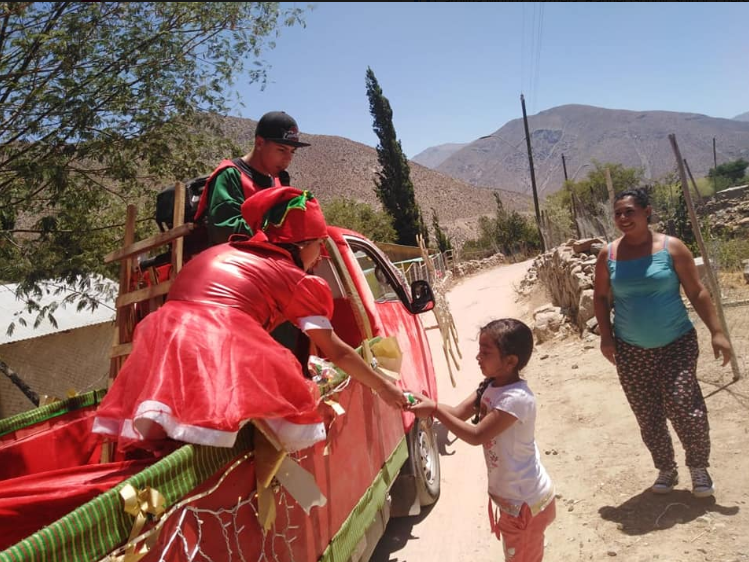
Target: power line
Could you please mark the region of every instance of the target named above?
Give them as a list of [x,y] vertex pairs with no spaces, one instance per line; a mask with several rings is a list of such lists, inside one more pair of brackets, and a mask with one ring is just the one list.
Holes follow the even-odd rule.
[[534,113],[538,107],[537,101],[538,97],[540,76],[541,56],[542,47],[543,29],[544,9],[545,7],[543,2],[539,2],[539,14],[537,34],[538,35],[537,42],[537,46],[535,66],[534,84],[534,88],[532,101]]

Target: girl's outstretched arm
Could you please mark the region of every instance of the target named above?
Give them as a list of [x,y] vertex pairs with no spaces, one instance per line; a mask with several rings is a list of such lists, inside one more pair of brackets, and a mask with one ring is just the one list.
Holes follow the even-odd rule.
[[[419,402],[408,408],[419,417],[427,417],[432,416],[439,420],[445,427],[460,439],[471,445],[482,445],[494,438],[516,422],[517,418],[506,412],[499,410],[493,410],[489,413],[475,426],[465,421],[473,409],[473,395],[456,407],[439,404],[420,394],[414,393]],[[461,419],[456,413],[464,413],[460,408],[467,405],[471,406],[466,418]]]
[[455,407],[443,404],[439,404],[441,409],[456,418],[464,421],[469,419],[475,412],[475,407],[476,393],[475,391]]

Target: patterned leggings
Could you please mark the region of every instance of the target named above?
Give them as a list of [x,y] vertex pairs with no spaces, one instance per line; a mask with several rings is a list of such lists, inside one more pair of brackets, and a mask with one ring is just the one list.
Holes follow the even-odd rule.
[[616,339],[616,366],[622,387],[640,428],[643,441],[651,453],[656,469],[669,470],[676,467],[674,451],[666,420],[670,421],[685,450],[687,467],[709,467],[710,439],[706,404],[696,377],[696,366],[699,352],[696,331],[692,330],[665,347],[649,349],[641,348]]

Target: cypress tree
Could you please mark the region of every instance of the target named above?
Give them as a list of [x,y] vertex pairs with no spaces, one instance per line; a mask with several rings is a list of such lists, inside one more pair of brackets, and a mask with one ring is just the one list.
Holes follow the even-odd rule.
[[435,235],[437,245],[440,252],[443,253],[447,251],[452,249],[451,241],[447,234],[443,231],[439,222],[438,216],[435,209],[432,206],[432,225]]
[[423,221],[420,210],[415,200],[414,188],[410,176],[410,168],[396,134],[392,119],[393,113],[388,100],[385,96],[372,70],[368,67],[366,74],[366,85],[371,114],[373,118],[373,129],[380,141],[376,149],[381,169],[377,173],[375,183],[377,195],[384,208],[393,218],[393,225],[397,234],[397,243],[407,245],[417,246],[417,234],[421,233],[428,242],[428,233]]

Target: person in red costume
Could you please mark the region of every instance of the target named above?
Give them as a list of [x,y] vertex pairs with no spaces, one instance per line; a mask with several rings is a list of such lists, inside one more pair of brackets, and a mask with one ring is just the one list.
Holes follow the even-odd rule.
[[317,200],[309,192],[290,187],[277,187],[260,191],[242,203],[242,214],[255,236],[235,235],[228,242],[208,249],[191,259],[177,275],[165,305],[137,324],[131,353],[97,411],[93,432],[117,437],[119,450],[135,447],[150,448],[167,438],[197,444],[232,447],[241,426],[252,419],[265,419],[289,451],[301,449],[325,438],[325,429],[317,409],[318,387],[303,375],[301,365],[291,351],[274,340],[269,333],[283,321],[290,321],[302,330],[328,360],[376,392],[392,407],[405,407],[408,402],[399,388],[370,368],[357,352],[335,334],[330,321],[334,306],[330,289],[323,279],[307,273],[320,259],[322,243],[327,236],[327,225]]

